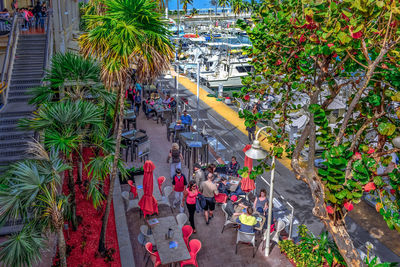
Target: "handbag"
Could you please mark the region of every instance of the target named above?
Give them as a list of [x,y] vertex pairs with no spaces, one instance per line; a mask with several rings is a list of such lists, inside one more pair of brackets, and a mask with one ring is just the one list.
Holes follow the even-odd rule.
[[196,202],[196,206],[198,201],[199,203],[199,205],[201,209],[204,209],[206,205],[206,201],[203,195],[201,194],[199,194],[197,199]]

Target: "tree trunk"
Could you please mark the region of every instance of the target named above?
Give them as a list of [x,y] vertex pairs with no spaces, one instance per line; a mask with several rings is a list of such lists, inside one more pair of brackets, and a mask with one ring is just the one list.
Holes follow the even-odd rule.
[[63,267],[67,267],[66,254],[66,244],[63,231],[63,227],[62,226],[57,229],[58,235],[58,245],[60,262],[60,266]]
[[70,200],[72,212],[72,216],[71,220],[73,232],[77,230],[77,226],[76,207],[76,202],[75,185],[75,181],[73,175],[73,168],[74,164],[73,163],[72,154],[71,154],[69,159],[67,162],[68,165],[72,167],[69,171],[68,169],[68,188],[70,192]]
[[123,93],[125,88],[123,82],[121,85],[119,99],[119,111],[117,129],[116,143],[114,159],[111,176],[110,178],[109,191],[107,197],[107,202],[105,212],[103,218],[101,232],[100,234],[99,247],[98,249],[100,253],[104,252],[106,250],[105,245],[107,225],[110,212],[111,204],[113,197],[113,193],[115,180],[117,175],[117,165],[120,154],[120,149],[122,130],[123,126],[124,104],[124,95]]
[[122,102],[124,102],[123,100],[124,90],[121,91],[123,92],[119,91],[118,90],[116,102],[114,110],[113,127],[111,131],[113,133],[114,137],[117,133],[116,131],[118,127],[117,126],[117,122],[118,118],[117,116],[118,112],[117,111],[120,104],[122,98]]

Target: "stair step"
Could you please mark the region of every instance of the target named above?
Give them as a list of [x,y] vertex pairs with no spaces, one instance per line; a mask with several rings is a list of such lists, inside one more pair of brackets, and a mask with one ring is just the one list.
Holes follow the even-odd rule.
[[32,132],[34,131],[16,131],[11,134],[7,133],[7,134],[0,135],[0,140],[27,140],[32,139],[34,133]]
[[19,161],[30,158],[29,154],[22,154],[18,155],[5,157],[1,157],[0,160],[0,167],[2,167],[2,169],[6,168],[11,164],[16,162]]
[[37,86],[41,84],[41,79],[36,79],[28,78],[30,79],[25,79],[11,80],[11,84],[15,84],[22,85],[20,84],[28,85],[32,85],[32,87],[33,87]]
[[31,96],[30,92],[27,90],[22,90],[24,91],[18,90],[19,91],[15,90],[14,91],[10,91],[8,94],[9,97],[18,96]]
[[0,121],[2,121],[2,119],[12,120],[13,119],[26,117],[30,117],[32,114],[32,112],[30,111],[17,111],[15,112],[4,112],[0,113]]
[[29,147],[17,147],[19,148],[14,148],[2,149],[0,152],[0,157],[10,157],[17,156],[21,154],[27,154],[27,148]]
[[32,97],[33,96],[21,96],[17,97],[9,97],[8,100],[9,103],[22,103],[20,102],[28,103],[29,101]]
[[23,64],[24,65],[28,65],[28,64],[32,66],[43,65],[44,61],[44,58],[43,58],[32,60],[27,59],[23,58],[19,58],[15,60],[14,65],[15,67],[15,65],[19,65]]
[[21,54],[17,54],[15,58],[17,60],[22,60],[20,59],[25,60],[23,59],[35,61],[38,60],[43,59],[45,55],[44,54],[34,55]]
[[7,140],[6,142],[0,142],[0,149],[12,148],[19,147],[27,147],[28,145],[28,141],[26,140],[19,140],[11,141]]
[[43,77],[43,73],[42,72],[36,73],[30,73],[26,72],[14,71],[14,73],[11,78],[13,80],[15,79],[26,78],[28,77],[32,79],[41,79]]
[[32,88],[31,85],[27,85],[25,86],[10,86],[9,88],[9,92],[20,91],[30,91],[28,90]]

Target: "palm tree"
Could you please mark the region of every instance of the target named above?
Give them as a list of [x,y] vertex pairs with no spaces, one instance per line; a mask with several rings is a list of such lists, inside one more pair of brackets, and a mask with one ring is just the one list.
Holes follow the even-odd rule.
[[115,157],[114,155],[112,172],[110,176],[110,185],[99,243],[99,251],[104,253],[107,226],[117,171],[117,167],[120,151],[124,105],[124,95],[126,84],[127,74],[133,66],[136,70],[136,79],[140,82],[152,80],[170,67],[170,61],[173,57],[173,48],[168,38],[170,34],[167,29],[166,22],[161,19],[162,14],[157,12],[157,3],[151,0],[109,0],[104,3],[107,7],[104,14],[90,15],[83,16],[88,25],[89,32],[82,35],[79,39],[82,53],[86,56],[93,55],[102,63],[102,77],[106,84],[117,90],[118,94],[116,106],[119,105],[118,119],[115,123],[117,131],[116,136]]
[[41,249],[45,247],[45,233],[49,229],[58,235],[58,244],[61,266],[66,267],[66,246],[63,232],[64,222],[68,208],[68,199],[59,192],[61,185],[60,173],[71,168],[68,165],[63,163],[57,150],[53,150],[49,153],[38,143],[32,143],[30,151],[36,158],[18,162],[10,166],[9,170],[0,179],[0,206],[1,222],[8,220],[14,220],[22,218],[27,223],[19,233],[13,235],[0,245],[0,261],[7,266],[30,266],[40,259]]
[[194,7],[191,11],[190,15],[193,16],[197,14],[198,14],[198,10],[195,8]]
[[218,0],[218,5],[223,8],[223,14],[225,14],[225,9],[228,5],[229,7],[230,1],[231,0]]
[[235,17],[244,11],[246,7],[246,4],[242,1],[244,0],[231,0],[231,4],[232,10],[235,15]]
[[[81,144],[90,131],[97,132],[102,132],[104,127],[103,123],[101,110],[95,105],[89,102],[79,100],[75,102],[68,101],[44,104],[40,106],[38,110],[32,118],[21,120],[20,125],[21,127],[37,131],[42,131],[44,134],[44,142],[47,149],[55,149],[62,153],[65,163],[72,167],[74,165],[73,154],[79,151],[80,144]],[[72,222],[73,230],[77,230],[75,191],[75,181],[73,175],[72,169],[68,170],[68,186],[71,196],[70,198],[72,211]]]
[[186,15],[187,13],[187,9],[189,4],[193,5],[191,4],[193,4],[193,0],[182,0],[183,8],[183,9]]
[[[40,104],[58,100],[58,101],[71,100],[71,101],[84,100],[90,101],[100,106],[104,111],[105,117],[108,110],[112,108],[115,102],[115,94],[105,89],[101,81],[100,76],[101,67],[98,62],[90,58],[86,58],[75,53],[67,52],[66,54],[58,53],[53,56],[51,60],[51,67],[47,72],[43,80],[45,85],[40,87],[32,88],[30,91],[32,98],[30,104],[40,105]],[[78,183],[81,179],[83,166],[82,161],[82,157],[78,157]],[[83,143],[80,143],[78,155],[82,155]]]

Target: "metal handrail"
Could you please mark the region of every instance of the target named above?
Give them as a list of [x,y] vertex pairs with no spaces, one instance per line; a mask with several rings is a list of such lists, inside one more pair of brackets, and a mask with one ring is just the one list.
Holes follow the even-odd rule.
[[49,45],[50,40],[51,24],[51,14],[52,13],[48,12],[47,17],[47,23],[46,36],[45,53],[44,68],[46,70],[49,59],[49,54],[50,48],[49,50],[50,44]]
[[12,21],[12,27],[9,36],[7,45],[5,58],[3,63],[1,79],[1,84],[5,83],[4,82],[6,70],[7,63],[10,52],[9,52],[11,48],[11,43],[14,36],[14,33],[16,21],[17,20],[16,15],[14,15]]
[[14,15],[13,19],[12,28],[10,32],[10,36],[9,38],[7,47],[6,56],[4,60],[1,81],[2,85],[4,86],[1,93],[2,99],[3,109],[5,106],[8,93],[9,81],[11,78],[11,71],[15,57],[16,49],[19,37],[19,19],[17,15]]

